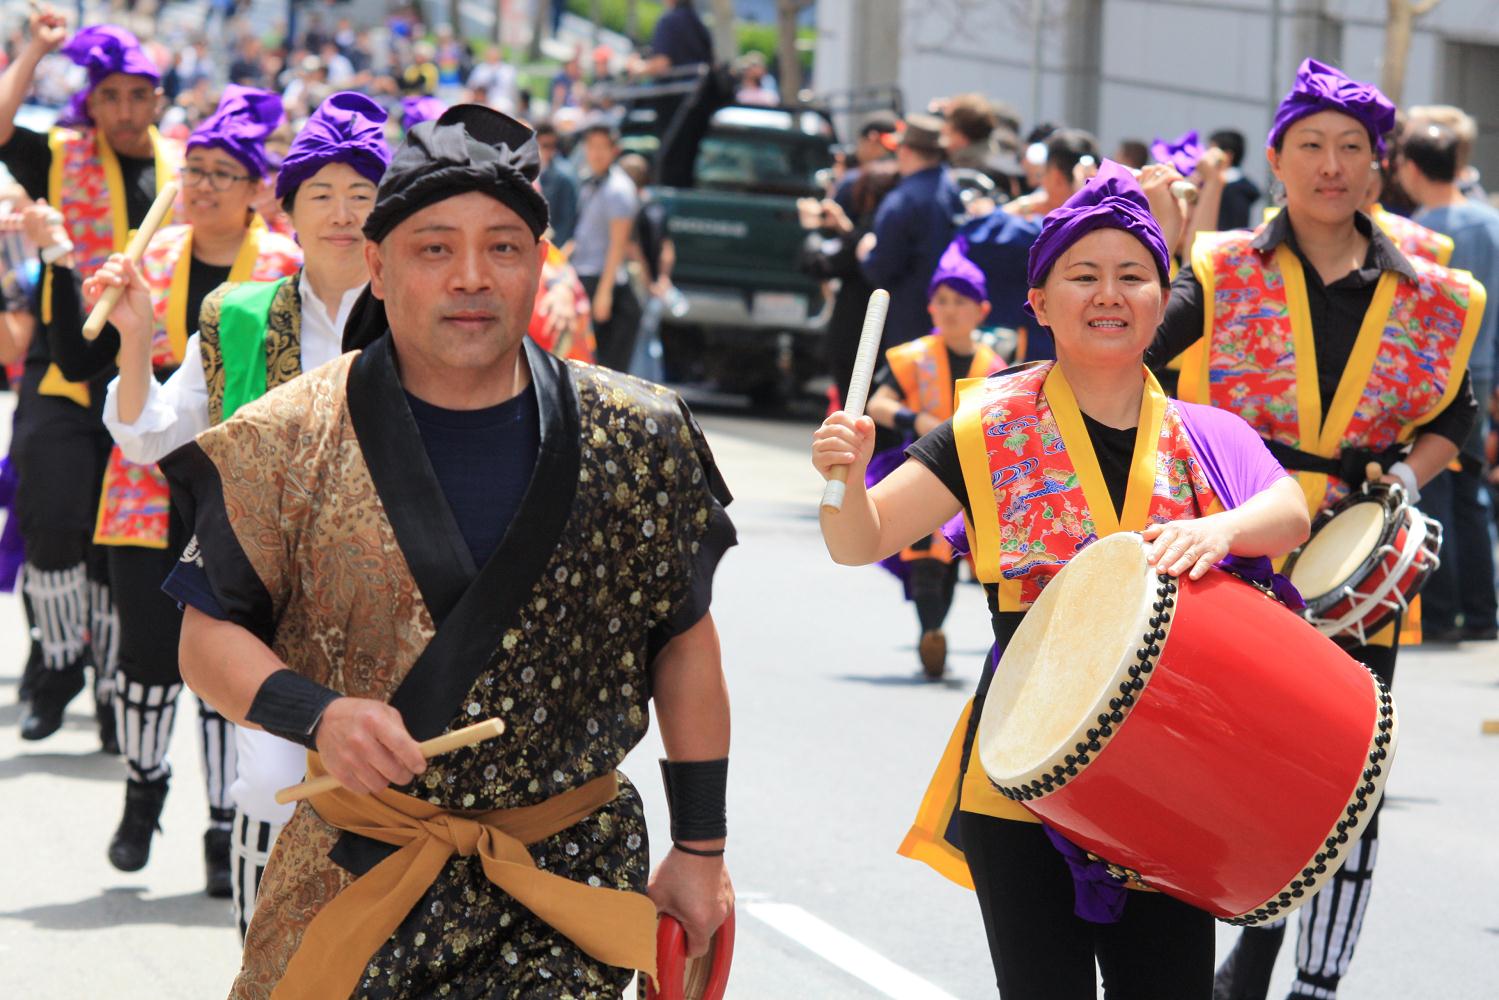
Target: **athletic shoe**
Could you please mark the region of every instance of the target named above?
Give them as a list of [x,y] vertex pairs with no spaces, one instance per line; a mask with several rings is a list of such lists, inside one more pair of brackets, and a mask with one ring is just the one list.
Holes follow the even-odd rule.
[[151,782],[139,782],[132,779],[127,780],[125,809],[120,822],[110,842],[107,853],[111,864],[118,870],[132,872],[142,869],[148,861],[153,834],[160,830],[159,820],[168,788],[168,780],[164,778]]

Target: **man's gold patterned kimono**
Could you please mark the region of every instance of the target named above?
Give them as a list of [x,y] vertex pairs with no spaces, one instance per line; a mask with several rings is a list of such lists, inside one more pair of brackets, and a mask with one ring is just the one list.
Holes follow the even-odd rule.
[[[729,501],[705,442],[680,399],[665,389],[613,372],[555,359],[527,340],[525,349],[538,401],[542,437],[529,488],[497,551],[482,568],[475,567],[430,464],[399,382],[391,339],[387,334],[361,353],[345,355],[247,405],[162,463],[192,520],[218,613],[258,634],[292,670],[342,693],[392,702],[418,741],[492,716],[506,723],[503,738],[434,759],[408,791],[448,810],[481,811],[535,804],[614,770],[647,730],[652,656],[707,612],[714,567],[735,536],[722,506]],[[595,961],[488,881],[474,858],[454,857],[366,968],[354,997],[617,997],[632,973]],[[263,881],[233,998],[268,998],[312,919],[326,903],[394,849],[332,828],[304,801],[278,841]],[[586,820],[529,848],[539,868],[577,880],[641,893],[649,869],[645,821],[635,788],[621,778],[619,797]]]

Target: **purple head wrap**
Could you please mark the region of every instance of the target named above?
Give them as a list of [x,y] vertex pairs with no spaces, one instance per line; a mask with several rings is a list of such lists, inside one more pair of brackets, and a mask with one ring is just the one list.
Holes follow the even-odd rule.
[[126,29],[112,25],[97,25],[80,29],[62,48],[60,52],[87,71],[88,86],[73,96],[63,116],[66,121],[89,125],[94,123],[86,108],[86,102],[93,89],[108,76],[118,73],[144,77],[157,87],[161,80],[160,71],[143,50],[137,37]]
[[962,295],[978,302],[988,301],[985,274],[966,256],[966,241],[960,236],[948,246],[940,259],[927,290],[929,300],[935,296],[939,287],[945,285]]
[[409,96],[402,99],[402,124],[403,132],[408,132],[416,125],[424,121],[436,120],[448,107],[444,102],[434,96]]
[[281,98],[273,92],[232,84],[225,87],[215,112],[194,130],[186,144],[187,151],[203,147],[220,149],[232,156],[243,165],[256,180],[265,177],[269,169],[269,162],[265,148],[265,140],[279,125],[285,116]]
[[1172,165],[1184,178],[1192,174],[1203,153],[1203,149],[1198,131],[1193,129],[1173,140],[1163,140],[1157,137],[1150,147],[1150,154],[1156,162]]
[[1279,105],[1266,144],[1273,148],[1295,121],[1329,109],[1354,118],[1368,131],[1375,152],[1382,156],[1385,149],[1383,137],[1395,126],[1396,108],[1374,85],[1354,81],[1336,67],[1308,58],[1299,66],[1293,87]]
[[[1155,260],[1162,284],[1169,281],[1170,263],[1164,236],[1132,171],[1118,163],[1106,159],[1095,175],[1060,207],[1047,215],[1029,253],[1027,280],[1030,287],[1040,287],[1058,258],[1081,237],[1097,229],[1114,228],[1123,230],[1142,242]],[[1024,310],[1034,316],[1028,302]]]
[[275,189],[277,199],[283,199],[330,162],[346,163],[371,183],[378,185],[392,156],[383,133],[388,114],[377,102],[360,93],[345,91],[331,95],[313,112],[296,136],[282,162]]

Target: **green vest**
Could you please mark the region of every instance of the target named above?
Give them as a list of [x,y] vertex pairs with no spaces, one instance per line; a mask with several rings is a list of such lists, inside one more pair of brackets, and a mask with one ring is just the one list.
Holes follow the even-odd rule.
[[301,373],[300,344],[300,302],[295,281],[285,278],[272,282],[248,282],[222,286],[205,300],[201,315],[200,337],[211,424],[221,423],[246,404]]

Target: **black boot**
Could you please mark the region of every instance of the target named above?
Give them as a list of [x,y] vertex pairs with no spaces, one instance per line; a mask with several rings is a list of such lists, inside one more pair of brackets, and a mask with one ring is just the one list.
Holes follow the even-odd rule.
[[112,700],[96,700],[96,718],[102,753],[114,756],[120,756],[121,750],[118,740],[116,719]]
[[1286,922],[1282,922],[1267,928],[1246,928],[1228,957],[1215,973],[1213,1000],[1266,1000],[1275,962],[1286,931]]
[[22,704],[30,702],[38,680],[44,669],[40,646],[36,643],[32,643],[30,652],[24,668],[17,692],[17,702]]
[[206,873],[206,894],[214,898],[230,898],[232,894],[230,851],[231,843],[231,830],[222,828],[212,827],[204,833],[204,853]]
[[168,788],[168,780],[164,778],[151,782],[141,782],[131,779],[127,781],[125,808],[121,821],[110,842],[107,854],[112,865],[120,871],[134,872],[144,867],[149,857],[152,835],[160,829],[159,820]]
[[20,735],[23,740],[38,741],[53,735],[61,726],[66,707],[83,688],[85,682],[82,664],[77,664],[61,670],[44,670],[34,683],[27,713],[20,723]]

